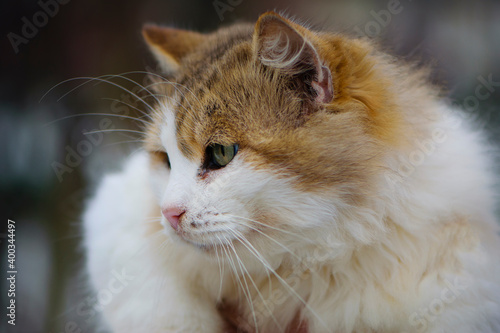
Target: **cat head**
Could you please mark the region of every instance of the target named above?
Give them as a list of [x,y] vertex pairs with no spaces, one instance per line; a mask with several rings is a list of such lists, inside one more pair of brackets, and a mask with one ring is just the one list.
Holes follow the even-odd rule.
[[177,234],[182,240],[210,252],[219,244],[232,244],[237,251],[273,254],[311,246],[325,239],[339,248],[373,240],[384,227],[365,218],[363,209],[375,194],[383,152],[398,145],[402,135],[401,116],[397,110],[392,85],[380,63],[388,63],[366,42],[328,33],[313,31],[273,12],[261,15],[255,25],[233,25],[208,34],[151,25],[145,26],[143,34],[151,50],[162,66],[161,78],[158,74],[153,88],[158,102],[147,131],[145,148],[151,155],[154,183],[163,215],[163,223],[168,232]]

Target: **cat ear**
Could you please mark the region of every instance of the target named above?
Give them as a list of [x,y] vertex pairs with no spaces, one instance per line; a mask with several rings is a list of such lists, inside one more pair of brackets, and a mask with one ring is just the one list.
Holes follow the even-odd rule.
[[288,20],[273,12],[269,12],[260,16],[255,28],[253,40],[256,55],[263,65],[275,68],[290,76],[295,80],[300,82],[315,103],[329,103],[333,97],[333,89],[331,71],[327,66],[323,65],[319,55],[316,49],[303,33],[298,30],[306,31],[304,28]]
[[185,30],[158,26],[149,24],[144,26],[142,31],[143,36],[151,51],[159,62],[162,67],[167,73],[175,72],[179,66],[180,60],[189,53],[193,51],[204,39],[204,35],[196,32]]

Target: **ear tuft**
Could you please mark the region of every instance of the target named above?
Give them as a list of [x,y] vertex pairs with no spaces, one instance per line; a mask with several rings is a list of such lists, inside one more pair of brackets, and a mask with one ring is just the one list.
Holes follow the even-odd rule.
[[269,12],[261,15],[256,25],[254,35],[254,49],[256,56],[263,65],[277,69],[296,80],[300,80],[314,92],[312,97],[314,102],[319,103],[329,103],[333,97],[333,91],[332,78],[330,70],[327,66],[324,66],[316,49],[303,33],[307,29],[292,22],[273,12]]
[[318,57],[314,56],[315,50],[296,29],[295,29],[283,18],[273,13],[262,15],[257,24],[254,36],[254,41],[259,59],[264,65],[280,69],[292,75],[298,74],[316,68],[314,62]]
[[144,38],[150,49],[162,67],[168,74],[176,71],[182,58],[194,50],[204,39],[204,35],[199,33],[186,30],[164,27],[148,24],[143,27],[142,33]]

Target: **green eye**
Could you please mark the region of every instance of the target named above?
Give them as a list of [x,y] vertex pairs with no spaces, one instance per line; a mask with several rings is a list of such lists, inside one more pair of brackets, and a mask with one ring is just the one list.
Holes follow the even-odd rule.
[[224,167],[229,164],[236,154],[238,150],[238,145],[236,144],[226,146],[218,144],[214,144],[207,147],[207,169],[216,169]]

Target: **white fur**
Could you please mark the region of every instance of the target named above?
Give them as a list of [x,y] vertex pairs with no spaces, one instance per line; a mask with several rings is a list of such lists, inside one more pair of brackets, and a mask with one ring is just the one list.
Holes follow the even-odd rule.
[[[258,332],[280,332],[300,311],[311,332],[474,332],[489,333],[500,332],[500,243],[493,211],[492,175],[486,149],[481,137],[444,105],[433,111],[442,116],[434,125],[447,134],[411,173],[395,176],[381,173],[376,196],[362,206],[353,207],[341,201],[334,190],[327,196],[302,193],[272,171],[257,171],[244,162],[245,152],[240,152],[228,166],[214,172],[210,181],[202,182],[195,177],[201,161],[189,161],[178,151],[173,126],[173,117],[169,110],[160,138],[171,159],[173,171],[160,173],[150,170],[147,156],[143,151],[131,157],[123,172],[105,178],[84,216],[89,271],[96,291],[106,288],[112,271],[126,269],[135,279],[104,308],[106,321],[115,332],[222,332],[222,322],[217,313],[216,304],[222,299],[240,304],[249,327],[258,326]],[[176,235],[160,215],[160,207],[175,202],[186,207],[185,236]],[[446,223],[457,216],[465,217],[472,227],[461,234],[456,248],[439,248],[447,234]],[[264,228],[251,220],[257,210],[274,211],[272,228]],[[387,168],[395,174],[402,164],[400,158],[415,151],[397,151],[387,157]],[[146,236],[148,227],[162,220],[166,232]],[[216,242],[227,244],[234,242],[234,252],[209,249]],[[154,195],[149,182],[162,185],[165,190]],[[249,244],[235,243],[235,232],[249,240]],[[259,252],[258,260],[252,252]]]
[[182,206],[186,206],[192,194],[188,191],[193,189],[196,185],[195,183],[196,175],[199,164],[188,160],[177,148],[177,144],[175,126],[175,120],[172,113],[168,111],[165,123],[161,132],[161,140],[168,154],[172,168],[167,187],[163,189],[164,193],[161,199],[161,206],[165,207],[177,205]]

